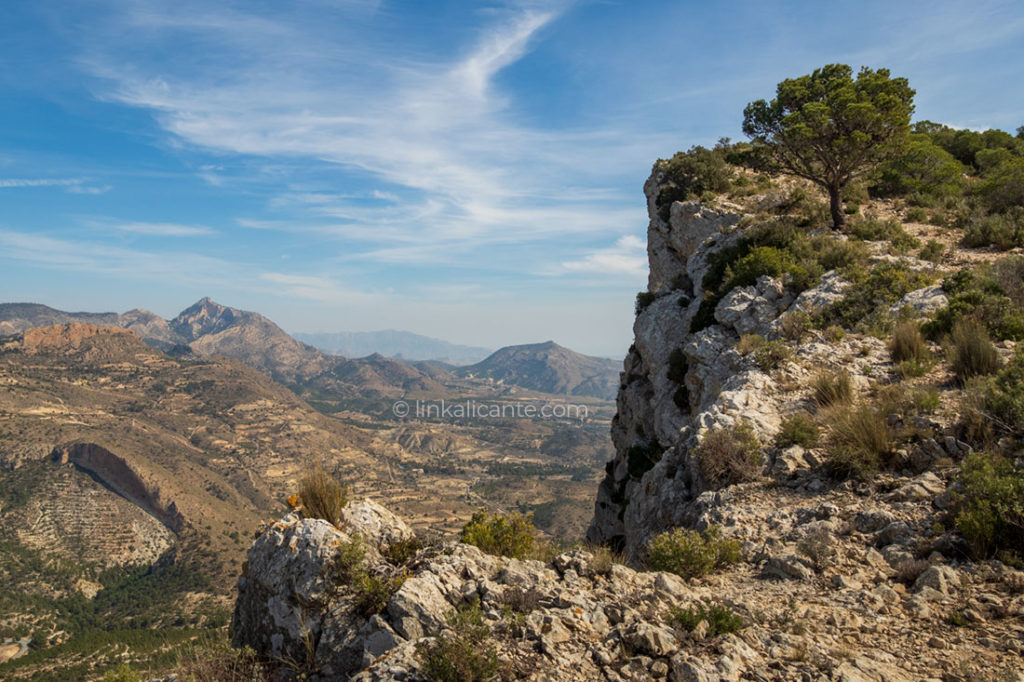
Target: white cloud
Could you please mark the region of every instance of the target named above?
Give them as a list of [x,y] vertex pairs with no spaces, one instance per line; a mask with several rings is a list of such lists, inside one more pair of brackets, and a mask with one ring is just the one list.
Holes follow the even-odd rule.
[[57,187],[64,188],[67,192],[84,195],[97,195],[105,193],[114,188],[109,185],[91,186],[87,184],[87,180],[82,178],[0,178],[0,188],[26,188]]
[[212,235],[214,231],[207,227],[172,223],[152,222],[133,222],[114,225],[114,230],[148,236],[189,237]]
[[644,241],[632,235],[627,235],[618,239],[614,246],[594,251],[579,260],[562,262],[562,266],[565,271],[572,273],[590,273],[624,275],[636,277],[645,277],[648,270],[648,263],[646,253],[646,245]]
[[[560,14],[555,4],[484,13],[490,22],[468,45],[443,62],[396,50],[395,43],[369,44],[354,35],[328,39],[313,26],[284,21],[266,22],[262,18],[185,3],[185,9],[141,9],[129,4],[128,24],[142,27],[146,39],[157,43],[184,32],[218,47],[198,66],[185,58],[180,65],[139,63],[122,58],[120,41],[91,44],[85,65],[108,84],[101,89],[102,97],[152,111],[163,128],[181,142],[216,152],[311,160],[359,181],[385,183],[365,192],[285,190],[270,197],[270,206],[335,220],[327,227],[310,220],[275,222],[282,230],[297,231],[303,223],[313,232],[377,244],[381,249],[368,251],[393,263],[394,249],[405,249],[400,260],[417,259],[413,245],[444,247],[463,254],[494,244],[555,241],[570,235],[614,234],[643,221],[639,199],[629,209],[617,189],[624,174],[643,173],[653,154],[674,144],[667,136],[629,129],[575,130],[540,129],[519,123],[508,94],[496,85],[496,75],[523,58]],[[418,249],[424,261],[434,261],[439,249]],[[275,229],[268,220],[260,220],[244,226]],[[366,202],[370,195],[386,203]]]
[[43,178],[37,179],[15,178],[7,178],[5,179],[0,179],[0,188],[46,187],[68,187],[81,185],[84,180],[77,178]]

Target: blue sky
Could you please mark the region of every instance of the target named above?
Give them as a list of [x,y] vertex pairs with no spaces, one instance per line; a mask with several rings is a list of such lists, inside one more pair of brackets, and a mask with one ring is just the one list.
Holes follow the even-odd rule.
[[122,311],[143,306],[169,318],[201,296],[264,313],[290,331],[405,329],[458,342],[494,347],[552,339],[586,353],[620,357],[631,341],[632,299],[646,283],[645,208],[641,188],[654,159],[726,136],[738,138],[744,104],[773,94],[776,82],[831,62],[889,68],[917,88],[917,116],[963,127],[1016,129],[1024,119],[1024,9],[1019,2],[618,2],[610,1],[438,2],[375,0],[238,1],[4,0],[0,16],[0,301],[39,301],[62,309]]

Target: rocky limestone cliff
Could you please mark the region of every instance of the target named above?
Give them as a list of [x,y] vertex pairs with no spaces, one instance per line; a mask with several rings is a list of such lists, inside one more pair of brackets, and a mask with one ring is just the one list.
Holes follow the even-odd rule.
[[[860,338],[855,342],[825,342],[819,334],[795,345],[796,361],[773,375],[758,367],[753,354],[742,355],[736,347],[741,336],[754,333],[770,340],[781,338],[783,318],[798,311],[810,314],[841,298],[848,285],[835,271],[826,272],[817,285],[797,295],[778,279],[762,275],[753,285],[733,289],[718,301],[709,324],[694,324],[705,300],[704,279],[715,258],[740,242],[748,231],[740,226],[742,216],[692,202],[673,202],[667,211],[656,203],[664,180],[657,168],[645,185],[649,213],[648,248],[650,271],[646,305],[639,311],[634,324],[634,343],[624,361],[611,435],[618,455],[608,465],[597,495],[594,517],[587,535],[589,541],[623,548],[630,558],[642,559],[651,535],[675,526],[693,526],[702,511],[702,496],[712,490],[694,459],[693,450],[706,432],[747,422],[764,445],[773,442],[782,417],[806,401],[806,392],[783,389],[780,382],[805,386],[816,370],[841,367],[850,372],[857,387],[867,387],[870,378],[884,375],[892,366],[884,343],[874,338]],[[911,293],[892,307],[894,311],[908,306],[922,316],[947,303],[941,288],[934,285]],[[789,465],[766,458],[763,472]],[[931,267],[907,257],[910,267]],[[893,258],[886,255],[876,255],[876,260]]]

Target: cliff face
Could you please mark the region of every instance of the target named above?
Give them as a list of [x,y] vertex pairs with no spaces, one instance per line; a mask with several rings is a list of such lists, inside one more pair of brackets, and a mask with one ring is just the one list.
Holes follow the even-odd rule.
[[[816,370],[839,367],[851,374],[855,387],[866,387],[872,378],[892,372],[885,344],[871,337],[826,343],[819,335],[809,340],[786,341],[797,361],[771,372],[758,367],[754,353],[743,354],[736,348],[741,336],[757,334],[771,340],[783,337],[785,317],[814,312],[840,299],[849,285],[834,271],[826,272],[817,284],[798,295],[780,279],[761,275],[753,285],[737,287],[708,302],[706,275],[750,234],[741,225],[741,215],[705,207],[699,202],[674,202],[668,207],[657,205],[665,180],[656,168],[645,185],[649,213],[648,248],[650,267],[648,291],[641,295],[634,327],[635,340],[624,362],[611,436],[618,454],[606,467],[606,475],[599,488],[587,540],[622,548],[631,559],[642,559],[650,536],[670,527],[695,525],[712,487],[695,460],[694,449],[705,433],[747,423],[763,447],[774,441],[782,416],[806,408],[807,392],[793,389],[806,386]],[[921,316],[946,303],[942,290],[933,286],[913,292],[893,306],[896,311],[908,304]],[[793,464],[781,461],[788,455],[763,448],[763,473]],[[909,268],[924,268],[931,265],[904,258]],[[871,258],[877,261],[894,258],[878,253]]]

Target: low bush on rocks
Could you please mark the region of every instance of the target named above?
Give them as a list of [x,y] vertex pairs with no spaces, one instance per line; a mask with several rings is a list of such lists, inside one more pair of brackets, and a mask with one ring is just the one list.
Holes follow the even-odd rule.
[[534,529],[529,517],[518,513],[504,514],[497,513],[492,514],[485,508],[474,513],[462,530],[460,539],[464,543],[476,546],[484,552],[489,554],[521,559],[527,557],[534,548],[535,540],[533,533]]
[[881,261],[869,269],[851,268],[843,273],[853,285],[843,298],[827,307],[820,313],[818,321],[820,328],[835,324],[844,328],[868,332],[884,326],[889,307],[908,293],[930,285],[935,279],[933,274],[912,269],[906,263]]
[[958,320],[969,318],[985,325],[993,339],[1020,341],[1024,340],[1024,257],[1010,256],[994,262],[960,270],[943,280],[942,286],[949,298],[949,305],[936,313],[933,320],[925,325],[923,330],[933,341],[951,333]]
[[656,300],[657,296],[655,293],[647,291],[637,293],[635,305],[635,314],[638,315]]
[[992,374],[999,369],[1000,359],[985,327],[974,320],[965,318],[960,320],[955,324],[950,338],[949,359],[958,381],[963,385],[972,377]]
[[760,444],[750,424],[745,422],[741,422],[732,427],[714,430],[705,435],[695,450],[697,464],[703,477],[713,489],[754,479],[759,474],[761,465]]
[[927,561],[922,559],[906,559],[897,564],[896,571],[895,580],[909,587],[913,585],[921,574],[932,565]]
[[946,252],[946,248],[943,244],[936,240],[928,240],[917,255],[919,259],[935,263],[941,262]]
[[844,369],[837,371],[827,371],[816,374],[811,381],[811,396],[814,403],[820,408],[824,408],[849,403],[853,397],[852,379],[848,371]]
[[341,518],[341,512],[348,500],[348,491],[347,487],[330,474],[320,465],[316,465],[313,469],[305,474],[300,481],[298,496],[301,507],[301,513],[304,518],[323,519],[337,526]]
[[901,224],[895,219],[882,220],[874,216],[867,216],[862,219],[851,221],[848,230],[851,235],[858,239],[866,241],[889,241],[895,250],[901,253],[920,246],[920,241],[905,231]]
[[659,159],[654,166],[654,170],[664,172],[665,182],[655,200],[662,220],[668,220],[672,202],[683,201],[726,192],[730,189],[734,171],[732,167],[726,162],[724,149],[710,149],[700,146],[693,146],[688,151],[676,153],[670,160]]
[[1002,430],[1017,438],[1024,436],[1024,349],[1019,348],[1012,359],[988,385],[985,397],[985,404],[988,410],[995,418]]
[[818,444],[819,436],[819,427],[809,416],[803,413],[798,413],[783,419],[780,429],[776,437],[776,447],[785,448],[795,445],[810,448]]
[[969,455],[964,462],[960,479],[963,492],[958,500],[955,524],[957,531],[964,537],[974,558],[985,559],[1000,555],[1010,563],[1019,562],[1024,556],[1024,474],[1010,458],[980,452]]
[[670,610],[668,616],[669,624],[689,632],[694,632],[702,622],[706,623],[705,637],[709,638],[737,632],[742,629],[744,625],[741,617],[726,606],[719,604],[708,604],[698,603],[694,606],[685,608],[674,607]]
[[1004,214],[984,215],[973,215],[966,221],[965,232],[962,242],[965,246],[972,247],[992,246],[999,250],[1004,251],[1019,247],[1024,247],[1024,209],[1019,208]]
[[754,352],[754,362],[762,371],[769,372],[779,368],[792,357],[792,350],[783,342],[776,340],[764,342],[759,349]]
[[743,334],[740,338],[736,346],[736,351],[741,355],[745,356],[760,349],[765,343],[766,339],[761,334]]
[[752,229],[736,244],[712,253],[708,259],[708,268],[701,283],[705,295],[700,308],[691,323],[690,333],[696,333],[715,323],[714,311],[718,301],[734,288],[754,284],[759,276],[768,275],[781,278],[791,290],[798,292],[814,286],[825,271],[833,269],[861,271],[867,262],[867,252],[863,245],[841,241],[830,235],[811,236],[788,219],[778,219],[768,224]]
[[900,322],[895,325],[889,344],[890,355],[897,368],[898,373],[904,378],[922,376],[932,367],[932,355],[917,323],[909,320]]
[[888,425],[886,412],[871,404],[861,404],[847,410],[833,411],[830,418],[832,456],[827,463],[827,469],[834,478],[867,478],[888,464],[896,443],[894,428]]
[[353,609],[365,617],[379,613],[386,607],[391,598],[401,587],[407,577],[404,572],[392,575],[369,572],[365,562],[366,550],[360,537],[355,537],[350,540],[342,543],[328,570],[328,577],[336,594],[340,593],[343,587],[348,588],[353,598]]
[[430,680],[436,682],[486,682],[493,679],[500,671],[496,648],[491,641],[491,630],[484,620],[480,607],[476,604],[462,607],[448,616],[448,630],[433,641],[425,641],[417,645],[417,655],[423,667],[423,674]]
[[424,548],[424,543],[417,537],[404,540],[397,540],[389,544],[382,552],[385,558],[393,565],[399,566],[407,564],[420,550]]
[[648,565],[653,570],[670,572],[685,578],[699,577],[738,562],[741,558],[741,543],[737,540],[723,537],[719,528],[714,525],[702,532],[680,528],[676,528],[654,537],[648,545]]

